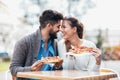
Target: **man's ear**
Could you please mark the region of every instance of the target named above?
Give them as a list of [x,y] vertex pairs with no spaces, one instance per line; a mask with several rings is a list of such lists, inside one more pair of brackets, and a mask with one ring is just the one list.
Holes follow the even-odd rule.
[[51,24],[49,22],[46,26],[46,28],[50,28],[51,26]]

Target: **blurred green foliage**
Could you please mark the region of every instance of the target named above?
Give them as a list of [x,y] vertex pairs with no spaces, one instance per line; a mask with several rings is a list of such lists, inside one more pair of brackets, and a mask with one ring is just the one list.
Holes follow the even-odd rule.
[[9,69],[10,61],[3,61],[5,62],[0,62],[0,71],[5,71]]

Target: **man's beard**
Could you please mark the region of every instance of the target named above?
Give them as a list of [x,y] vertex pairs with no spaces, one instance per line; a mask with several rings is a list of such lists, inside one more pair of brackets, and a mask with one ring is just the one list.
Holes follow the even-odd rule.
[[57,34],[51,30],[49,34],[51,39],[57,39]]

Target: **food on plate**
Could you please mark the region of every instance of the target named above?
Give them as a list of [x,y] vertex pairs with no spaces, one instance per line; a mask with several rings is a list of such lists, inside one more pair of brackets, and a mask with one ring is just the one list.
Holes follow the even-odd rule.
[[90,52],[96,52],[97,49],[91,47],[81,46],[75,46],[74,48],[70,49],[70,53],[71,52],[75,54],[78,54]]
[[61,62],[59,61],[64,60],[58,56],[53,56],[55,57],[47,57],[42,59],[42,62],[47,63],[52,63]]

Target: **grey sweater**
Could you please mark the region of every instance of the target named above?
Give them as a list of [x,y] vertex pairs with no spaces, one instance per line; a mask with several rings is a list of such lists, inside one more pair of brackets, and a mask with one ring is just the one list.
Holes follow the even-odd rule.
[[[36,56],[37,58],[40,49],[41,39],[41,34],[40,30],[35,31],[37,32],[32,33],[32,34],[25,37],[19,40],[15,45],[13,55],[10,66],[10,71],[12,75],[16,76],[17,72],[21,72],[30,71],[30,67],[36,60]],[[54,39],[53,44],[55,52],[56,57],[58,55],[57,50],[57,45],[55,40]],[[20,78],[16,78],[16,80],[28,80],[26,79]]]

